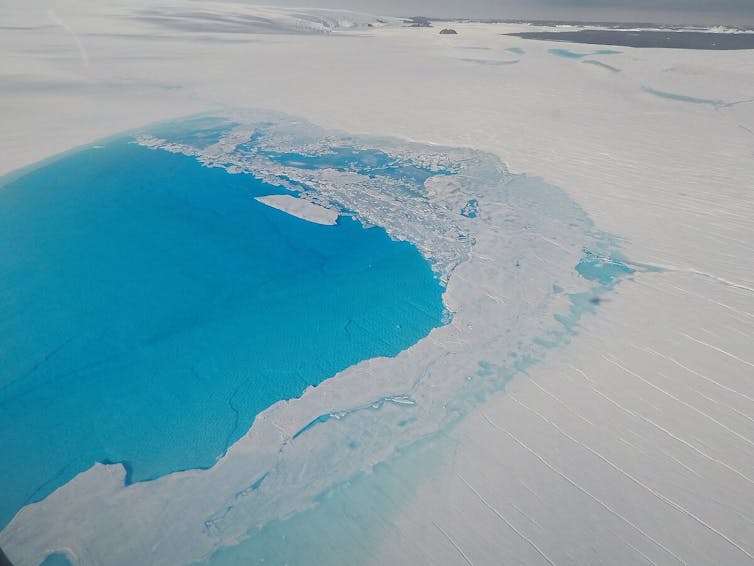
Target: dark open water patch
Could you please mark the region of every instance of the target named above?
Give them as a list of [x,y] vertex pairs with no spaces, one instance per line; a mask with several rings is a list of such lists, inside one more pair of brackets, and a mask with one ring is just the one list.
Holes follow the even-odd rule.
[[720,33],[646,30],[642,31],[608,30],[581,30],[577,31],[549,32],[527,32],[504,34],[525,39],[565,42],[598,45],[604,45],[646,48],[697,49],[704,50],[735,50],[754,49],[754,33]]

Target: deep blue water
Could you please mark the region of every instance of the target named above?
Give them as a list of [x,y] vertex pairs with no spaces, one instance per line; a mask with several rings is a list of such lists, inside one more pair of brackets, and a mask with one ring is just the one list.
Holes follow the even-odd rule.
[[[284,192],[247,175],[232,175],[221,169],[203,167],[193,158],[145,148],[122,139],[108,142],[103,148],[81,150],[0,183],[0,443],[3,449],[0,471],[0,528],[25,504],[39,500],[97,461],[125,463],[129,481],[149,480],[177,470],[211,466],[227,447],[248,430],[257,414],[278,400],[298,397],[304,389],[365,358],[397,354],[443,322],[442,288],[425,260],[411,244],[393,241],[381,228],[366,228],[344,216],[335,227],[310,223],[256,202],[252,196]],[[212,143],[213,135],[204,134],[203,143]]]

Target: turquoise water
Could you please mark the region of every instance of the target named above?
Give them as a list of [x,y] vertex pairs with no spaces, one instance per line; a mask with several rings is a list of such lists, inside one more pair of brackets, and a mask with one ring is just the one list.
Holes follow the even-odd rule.
[[460,212],[461,215],[470,218],[476,218],[479,210],[478,199],[469,199]]
[[595,281],[604,286],[608,286],[621,277],[633,274],[636,270],[615,258],[603,256],[585,249],[583,258],[577,265],[575,269],[581,276],[590,281]]
[[[191,157],[147,149],[120,138],[99,149],[85,149],[0,183],[0,409],[0,441],[4,450],[0,473],[0,528],[24,505],[42,498],[97,461],[125,463],[128,482],[149,480],[180,469],[210,467],[251,425],[255,416],[274,402],[299,396],[305,389],[366,358],[397,354],[443,323],[442,288],[427,263],[412,245],[391,240],[382,228],[367,228],[345,216],[334,227],[309,223],[254,201],[253,196],[285,192],[248,175],[232,175],[221,169],[204,167]],[[196,138],[205,145],[221,134],[221,128]]]
[[47,556],[40,566],[71,566],[71,563],[68,559],[65,554],[59,553],[54,553]]
[[584,57],[596,55],[610,55],[619,54],[622,52],[619,51],[607,49],[598,50],[584,53],[575,52],[567,49],[559,48],[549,49],[548,52],[553,55],[571,59],[580,59]]

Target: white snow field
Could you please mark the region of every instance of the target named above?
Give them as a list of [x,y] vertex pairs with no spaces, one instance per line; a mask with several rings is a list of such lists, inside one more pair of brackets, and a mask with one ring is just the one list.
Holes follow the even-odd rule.
[[[500,34],[526,29],[522,25],[452,23],[459,35],[401,27],[394,20],[333,11],[282,10],[211,2],[37,3],[0,6],[0,120],[3,130],[0,175],[78,146],[153,122],[193,114],[260,108],[290,114],[331,130],[437,146],[438,155],[495,155],[500,161],[481,159],[470,170],[491,166],[509,184],[488,186],[477,176],[434,179],[415,203],[438,216],[447,204],[478,197],[481,211],[471,245],[439,263],[453,320],[395,358],[369,360],[259,415],[252,428],[215,466],[125,486],[123,466],[97,464],[40,502],[26,506],[0,533],[0,546],[15,565],[38,564],[55,551],[77,564],[275,563],[324,564],[754,564],[754,172],[754,59],[749,52],[614,48],[619,54],[595,54],[594,46],[528,41]],[[605,253],[620,252],[637,271],[600,295],[550,348],[532,341],[559,328],[575,306],[563,294],[551,295],[553,281],[570,293],[588,293],[594,287],[573,270],[588,245]],[[447,248],[431,228],[355,197],[350,209],[416,245],[429,260]],[[553,47],[592,55],[571,60],[549,52]],[[296,439],[297,433],[320,415],[330,416]],[[322,178],[322,191],[345,180]],[[511,363],[510,351],[532,363]]]

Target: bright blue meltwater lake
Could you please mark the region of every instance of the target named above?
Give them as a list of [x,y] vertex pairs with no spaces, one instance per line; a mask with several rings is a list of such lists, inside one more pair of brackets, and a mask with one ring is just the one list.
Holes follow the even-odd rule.
[[0,181],[0,445],[4,448],[0,465],[0,529],[23,505],[41,499],[96,462],[123,462],[130,481],[145,481],[178,470],[211,466],[229,445],[248,431],[256,415],[276,402],[300,396],[305,389],[362,360],[398,354],[443,323],[442,285],[414,246],[391,239],[382,228],[368,228],[346,216],[334,226],[316,225],[259,203],[252,197],[286,192],[253,176],[204,166],[195,157],[145,148],[124,137],[70,154]]

